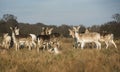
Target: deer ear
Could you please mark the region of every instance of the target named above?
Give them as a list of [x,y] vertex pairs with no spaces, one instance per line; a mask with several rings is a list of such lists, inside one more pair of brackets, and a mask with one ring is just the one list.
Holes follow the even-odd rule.
[[3,35],[8,35],[8,33],[4,33]]
[[80,29],[80,26],[78,26],[77,29]]
[[54,28],[51,28],[47,30],[51,31],[54,30],[52,29]]
[[54,28],[51,28],[52,31]]
[[15,29],[18,29],[17,25],[16,27],[15,25]]
[[69,29],[70,32],[73,30]]
[[76,30],[76,27],[73,27],[74,30]]
[[12,29],[14,28],[10,27],[11,30],[14,30]]

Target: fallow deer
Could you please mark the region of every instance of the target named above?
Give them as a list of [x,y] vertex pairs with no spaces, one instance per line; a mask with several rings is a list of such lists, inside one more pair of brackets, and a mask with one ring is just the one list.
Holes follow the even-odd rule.
[[[108,48],[110,43],[114,45],[115,48],[117,48],[117,46],[114,41],[114,35],[112,33],[108,33],[105,31],[104,30],[101,34],[101,36],[100,41],[105,42],[106,46],[106,50]],[[87,28],[85,32],[86,33],[91,33]]]
[[12,36],[15,47],[16,51],[19,50],[21,44],[23,44],[29,47],[29,50],[31,50],[32,46],[32,37],[30,35],[28,36],[27,37],[22,35],[23,36],[19,35],[19,28],[15,27],[15,28],[10,27],[10,28],[12,32]]
[[[37,47],[38,45],[38,52],[39,50],[39,46],[40,48],[42,44],[43,46],[42,46],[44,50],[46,48],[47,49],[51,48],[50,47],[51,42],[56,42],[54,41],[58,42],[58,38],[60,36],[54,33],[52,33],[53,28],[48,29],[50,28],[45,28],[45,31],[46,35],[41,35],[41,34],[37,36],[38,43]],[[40,42],[41,44],[39,44]],[[43,32],[42,31],[42,33],[43,33]],[[59,44],[60,43],[58,43],[58,44]]]
[[82,50],[84,46],[87,42],[88,43],[94,42],[96,44],[97,48],[97,49],[101,49],[101,43],[99,42],[100,38],[100,34],[95,32],[91,33],[89,33],[79,34],[79,30],[80,26],[76,27],[73,27],[73,28],[75,31],[75,36],[77,39],[77,43],[80,42],[81,44],[81,48]]
[[103,33],[105,34],[101,34],[101,37],[100,41],[105,42],[106,46],[106,49],[109,47],[110,43],[114,45],[115,48],[117,48],[117,46],[114,41],[114,35],[111,33]]
[[75,32],[73,30],[69,29],[68,28],[69,32],[69,35],[72,36],[73,40],[74,38],[74,43],[73,47],[76,48],[78,47],[77,38],[75,36]]
[[9,49],[11,41],[11,36],[8,35],[8,33],[4,33],[3,35],[3,39],[2,46],[5,48]]

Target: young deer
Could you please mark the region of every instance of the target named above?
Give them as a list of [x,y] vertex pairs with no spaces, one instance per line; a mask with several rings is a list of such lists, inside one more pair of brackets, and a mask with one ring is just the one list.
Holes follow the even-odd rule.
[[101,49],[101,43],[99,42],[100,38],[100,34],[95,32],[91,33],[87,33],[81,34],[78,33],[79,31],[80,26],[76,27],[73,27],[73,28],[75,32],[75,36],[77,39],[77,43],[80,42],[81,44],[81,48],[82,50],[84,46],[87,42],[88,43],[94,42],[96,44],[97,48],[97,49]]

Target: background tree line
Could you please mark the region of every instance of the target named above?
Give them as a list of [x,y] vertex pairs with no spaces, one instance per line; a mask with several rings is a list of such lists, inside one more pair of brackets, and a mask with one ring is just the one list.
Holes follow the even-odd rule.
[[[20,29],[20,34],[26,34],[33,33],[37,35],[41,33],[42,26],[43,27],[51,27],[49,28],[53,27],[54,28],[53,30],[54,34],[56,32],[61,34],[65,37],[70,37],[69,34],[69,33],[68,29],[73,27],[72,26],[71,24],[71,26],[66,24],[62,24],[61,26],[51,25],[47,25],[43,23],[30,24],[28,23],[18,23],[17,18],[17,17],[11,14],[4,14],[2,18],[1,20],[0,18],[0,36],[4,35],[3,34],[3,33],[7,33],[11,34],[11,30],[8,28],[11,27],[18,26]],[[115,14],[111,17],[115,20],[102,24],[103,25],[94,25],[90,27],[87,28],[91,31],[99,32],[100,33],[104,31],[105,31],[109,33],[113,33],[116,39],[120,38],[120,31],[119,33],[120,27],[120,14]],[[80,29],[81,33],[85,32],[86,27],[83,25],[82,24]]]

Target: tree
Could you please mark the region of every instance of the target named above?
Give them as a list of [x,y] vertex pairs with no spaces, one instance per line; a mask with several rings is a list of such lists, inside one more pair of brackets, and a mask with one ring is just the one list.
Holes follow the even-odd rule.
[[4,14],[2,19],[6,22],[10,20],[16,20],[17,18],[17,17],[11,14]]
[[112,22],[108,22],[102,25],[101,24],[100,31],[102,33],[104,31],[108,33],[113,33],[115,38],[118,39],[116,38],[120,38],[120,34],[119,31],[120,27],[120,23],[114,22],[116,21],[110,21]]
[[119,23],[120,21],[120,14],[118,12],[116,15],[115,13],[112,17],[115,21]]
[[68,29],[70,28],[67,24],[63,24],[57,28],[59,29],[55,31],[57,31],[58,32],[64,36],[64,37],[68,37],[69,36],[69,32]]
[[17,17],[11,14],[4,14],[1,20],[0,21],[0,34],[8,32],[6,33],[10,33],[11,32],[10,27],[13,27],[18,26],[18,23],[16,19],[17,19]]
[[100,30],[100,26],[98,25],[94,25],[88,28],[88,29],[93,32],[99,32]]

